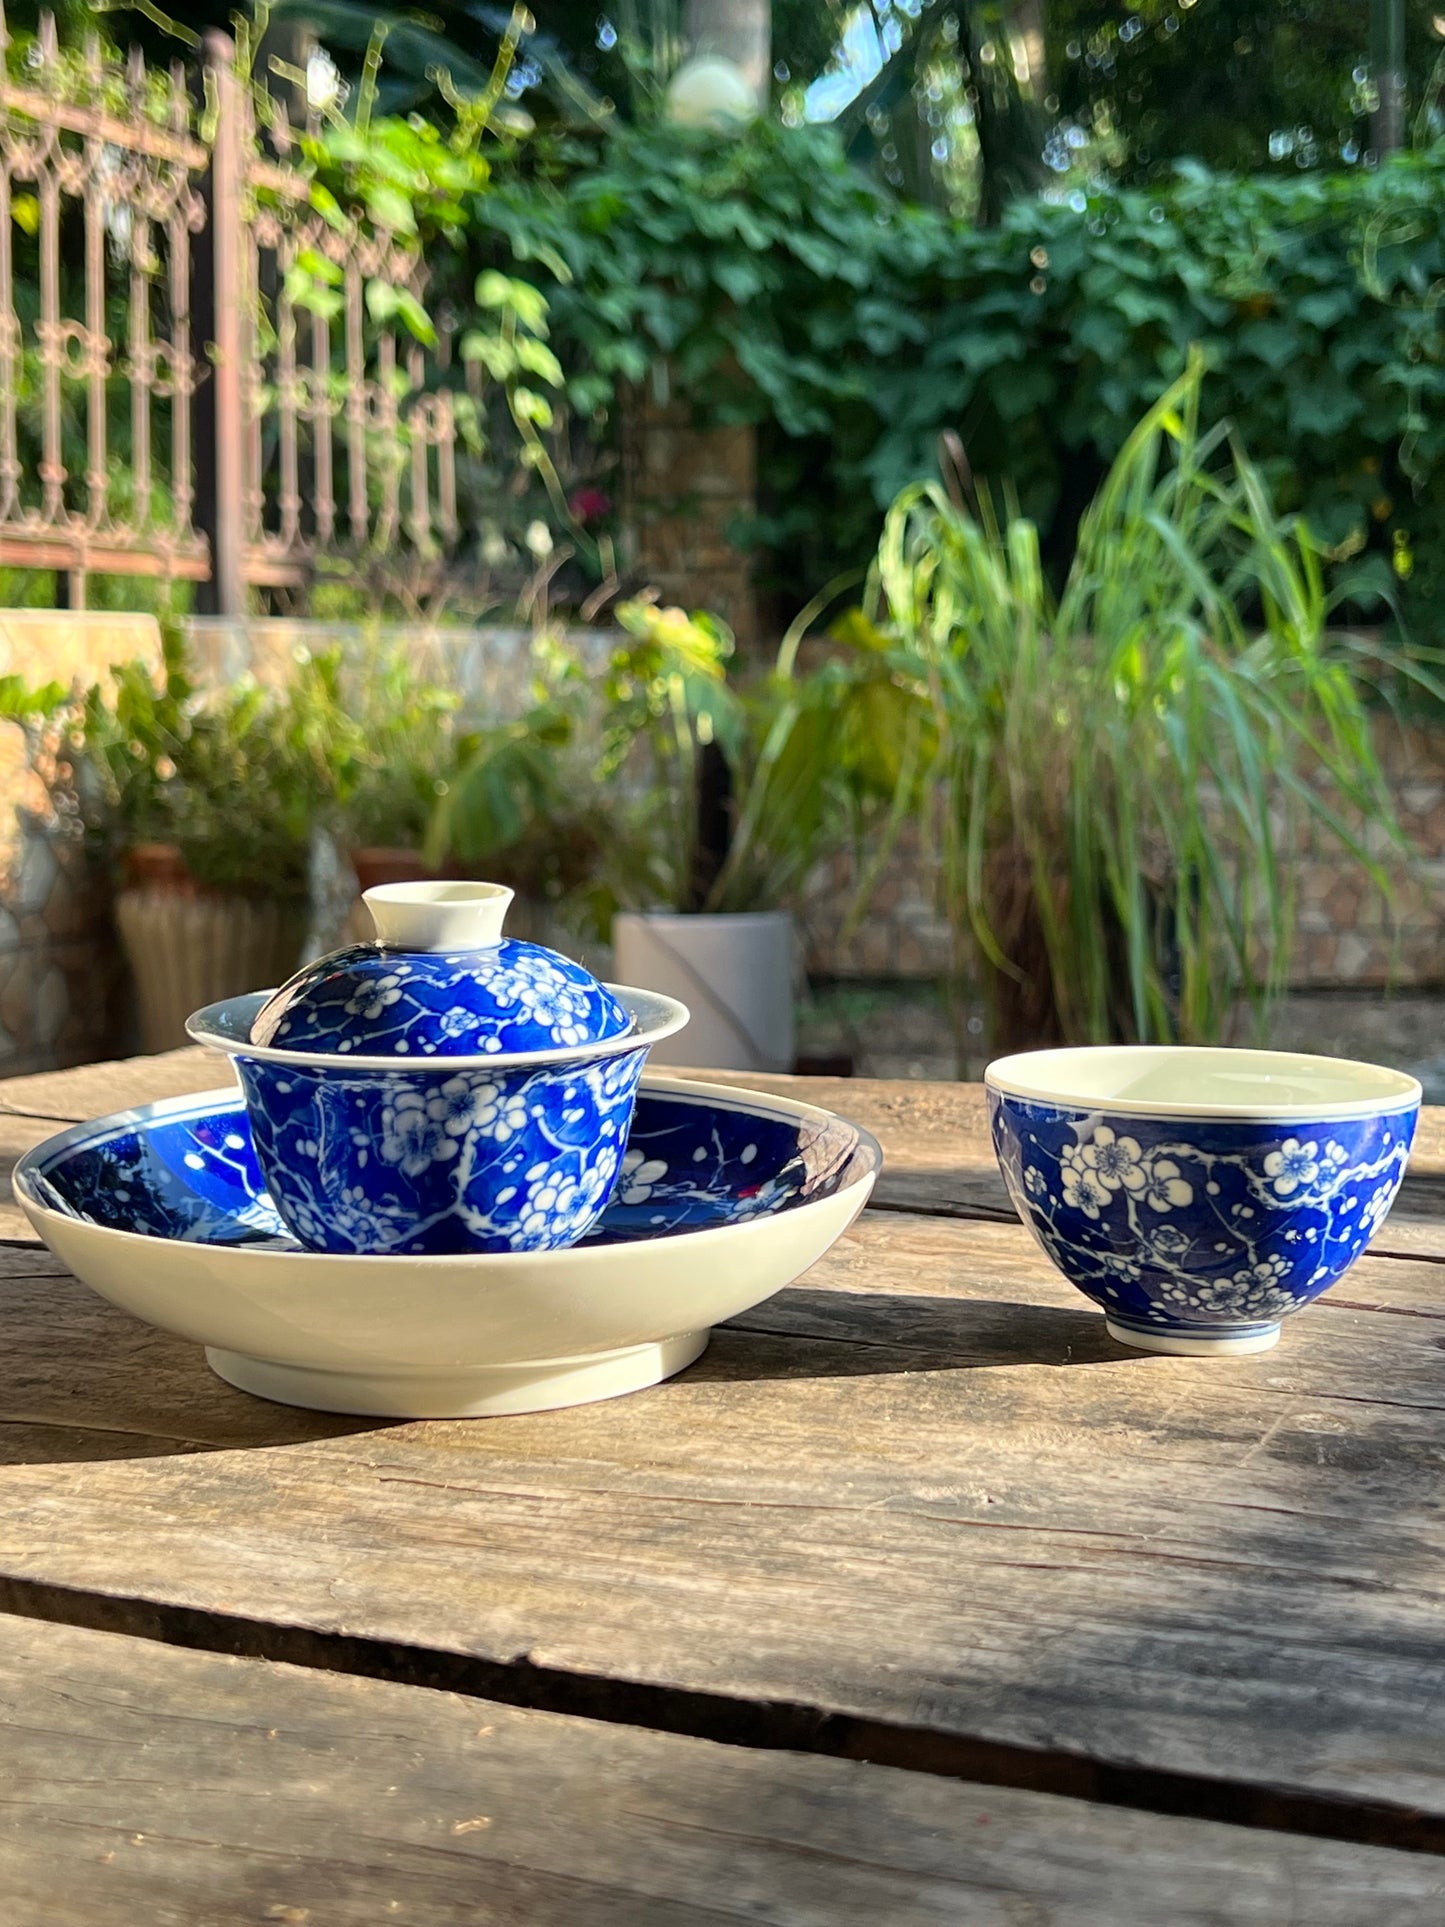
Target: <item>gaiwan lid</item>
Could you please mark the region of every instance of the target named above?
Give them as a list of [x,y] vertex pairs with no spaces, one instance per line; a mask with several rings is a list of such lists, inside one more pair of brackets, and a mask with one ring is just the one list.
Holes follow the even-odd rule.
[[305,966],[267,1000],[252,1024],[250,1042],[273,1049],[374,1056],[463,1056],[552,1051],[613,1039],[630,1030],[633,1021],[610,991],[580,965],[541,945],[504,938],[501,927],[514,892],[489,883],[442,882],[383,885],[363,893],[377,930],[377,940],[340,949]]

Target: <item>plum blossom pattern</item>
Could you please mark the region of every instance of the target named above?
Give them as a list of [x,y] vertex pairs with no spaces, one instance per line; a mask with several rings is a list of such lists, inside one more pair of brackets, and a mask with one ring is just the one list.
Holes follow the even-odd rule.
[[[1118,1136],[1109,1126],[1099,1125],[1089,1142],[1064,1148],[1059,1158],[1064,1204],[1096,1221],[1119,1192],[1146,1202],[1152,1211],[1162,1213],[1191,1204],[1193,1187],[1181,1177],[1179,1164],[1171,1158],[1151,1159],[1144,1154],[1136,1137]],[[1047,1195],[1047,1184],[1035,1166],[1025,1175],[1025,1187],[1035,1199]]]
[[[629,1242],[749,1221],[835,1192],[876,1159],[876,1148],[864,1148],[857,1128],[836,1117],[800,1126],[794,1119],[770,1115],[748,1096],[706,1098],[681,1090],[641,1091],[621,1157],[604,1156],[590,1182],[518,1166],[506,1180],[527,1193],[522,1218],[531,1233],[550,1215],[577,1225],[598,1189],[616,1180],[612,1198],[584,1235],[589,1242]],[[51,1207],[118,1229],[205,1244],[270,1244],[296,1252],[298,1234],[310,1245],[322,1243],[328,1225],[340,1225],[356,1248],[383,1248],[393,1227],[384,1192],[366,1177],[374,1157],[316,1211],[297,1195],[289,1206],[295,1229],[287,1229],[264,1186],[246,1113],[234,1093],[165,1106],[145,1123],[98,1120],[81,1142],[58,1153],[31,1181]],[[371,1134],[360,1129],[350,1141],[358,1156]],[[610,1069],[601,1088],[621,1086],[624,1074]],[[428,1121],[446,1128],[453,1111]],[[319,1156],[319,1142],[308,1137],[309,1156]]]
[[634,1205],[645,1203],[651,1198],[654,1186],[667,1176],[668,1166],[665,1160],[646,1157],[641,1150],[629,1149],[623,1160],[622,1177],[619,1195],[624,1203]]
[[351,946],[308,965],[269,999],[255,1019],[250,1041],[282,1049],[390,1056],[469,1056],[573,1048],[623,1036],[632,1021],[612,993],[578,964],[542,946],[506,939],[488,949],[453,953],[399,952],[374,943]]
[[1072,1148],[1064,1151],[1060,1161],[1064,1202],[1070,1207],[1080,1211],[1088,1218],[1097,1220],[1110,1201],[1108,1192],[1085,1161],[1082,1152]]
[[1231,1276],[1198,1281],[1187,1287],[1173,1280],[1161,1288],[1161,1301],[1188,1311],[1202,1308],[1247,1321],[1278,1318],[1295,1309],[1295,1297],[1280,1284],[1290,1271],[1288,1260],[1276,1256],[1243,1267]]
[[610,1197],[619,1173],[645,1050],[631,1049],[598,1061],[510,1070],[482,1065],[449,1075],[417,1065],[384,1071],[277,1064],[240,1056],[235,1062],[247,1096],[255,1156],[274,1207],[297,1238],[312,1249],[357,1252],[539,1251],[573,1243],[590,1229]]
[[1264,1161],[1264,1172],[1271,1181],[1273,1190],[1279,1197],[1289,1197],[1298,1190],[1309,1187],[1319,1175],[1320,1162],[1316,1154],[1318,1147],[1315,1141],[1302,1142],[1290,1136],[1279,1149],[1268,1154]]
[[989,1091],[993,1139],[1007,1186],[1020,1215],[1066,1276],[1103,1306],[1116,1324],[1141,1330],[1238,1335],[1266,1328],[1325,1290],[1360,1254],[1391,1208],[1406,1166],[1417,1113],[1412,1108],[1305,1129],[1235,1121],[1182,1122],[1091,1113],[1009,1097]]
[[1193,1187],[1181,1177],[1179,1165],[1171,1159],[1164,1158],[1152,1161],[1147,1168],[1148,1176],[1144,1191],[1145,1200],[1153,1211],[1161,1213],[1175,1208],[1188,1206],[1193,1201]]
[[1106,1191],[1113,1192],[1122,1189],[1138,1193],[1148,1185],[1148,1168],[1143,1159],[1138,1141],[1130,1136],[1119,1137],[1107,1126],[1100,1126],[1094,1133],[1092,1141],[1080,1150],[1079,1155]]
[[[406,1177],[417,1177],[434,1162],[456,1156],[457,1144],[438,1120],[429,1115],[432,1103],[415,1090],[403,1090],[382,1111],[381,1157],[389,1164],[398,1164]],[[319,1149],[312,1140],[302,1140],[297,1148],[314,1156]]]

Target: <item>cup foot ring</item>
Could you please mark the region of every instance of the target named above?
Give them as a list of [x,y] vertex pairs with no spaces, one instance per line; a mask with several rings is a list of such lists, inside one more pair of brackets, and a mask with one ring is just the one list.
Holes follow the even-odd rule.
[[1123,1345],[1139,1350],[1160,1354],[1183,1356],[1241,1356],[1259,1353],[1272,1349],[1278,1342],[1281,1330],[1278,1324],[1254,1328],[1243,1333],[1210,1335],[1141,1327],[1125,1324],[1106,1315],[1106,1326],[1110,1335]]

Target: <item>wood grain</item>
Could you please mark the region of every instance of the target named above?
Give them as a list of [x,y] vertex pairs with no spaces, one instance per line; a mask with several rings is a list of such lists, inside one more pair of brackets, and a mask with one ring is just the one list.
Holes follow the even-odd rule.
[[1435,1927],[1445,1909],[1445,1867],[1427,1857],[1092,1807],[1039,1794],[978,1789],[881,1767],[732,1748],[372,1681],[340,1678],[13,1619],[0,1621],[0,1904],[7,1927],[247,1927],[271,1921],[314,1927],[472,1927],[525,1922],[532,1927],[652,1927],[739,1920],[802,1927],[958,1927],[1219,1927],[1354,1927],[1368,1916],[1402,1927]]
[[[801,1284],[719,1333],[708,1356],[681,1380],[617,1403],[532,1419],[393,1427],[299,1413],[248,1399],[211,1379],[198,1352],[105,1307],[36,1247],[0,1255],[0,1604],[29,1613],[451,1684],[529,1703],[866,1756],[1073,1792],[1445,1849],[1445,1530],[1438,1493],[1445,1454],[1445,1281],[1428,1215],[1445,1172],[1440,1112],[1426,1116],[1417,1161],[1420,1214],[1383,1234],[1426,1258],[1369,1257],[1261,1359],[1196,1362],[1125,1354],[1014,1223],[969,1220],[998,1193],[976,1088],[735,1077],[839,1107],[879,1133],[891,1164],[877,1209]],[[0,1085],[0,1127],[23,1134],[51,1120],[216,1082],[215,1059],[196,1052]]]
[[50,1120],[8,1115],[0,1111],[0,1247],[11,1244],[38,1245],[39,1241],[13,1196],[11,1178],[15,1163],[21,1155],[62,1127]]
[[0,1478],[0,1604],[34,1613],[443,1682],[556,1707],[800,1745],[1069,1791],[1332,1831],[1331,1803],[1354,1803],[1360,1836],[1445,1849],[1445,1533],[1439,1487],[1445,1452],[1445,1283],[1437,1266],[1368,1260],[1263,1359],[1196,1362],[1123,1354],[1018,1229],[871,1213],[805,1283],[719,1333],[710,1354],[681,1380],[623,1401],[534,1418],[373,1428],[265,1407],[210,1381],[195,1349],[145,1330],[53,1276],[13,1270],[0,1302],[0,1435],[17,1435]]
[[0,1111],[55,1120],[59,1123],[79,1121],[117,1109],[235,1082],[228,1065],[217,1053],[198,1047],[190,1047],[166,1053],[87,1065],[65,1070],[0,1080]]

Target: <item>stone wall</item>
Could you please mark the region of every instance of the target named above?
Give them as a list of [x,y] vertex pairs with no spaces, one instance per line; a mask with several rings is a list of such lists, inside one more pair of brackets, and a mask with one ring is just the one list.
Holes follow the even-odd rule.
[[1393,881],[1393,902],[1389,904],[1337,850],[1315,848],[1303,861],[1300,875],[1292,982],[1299,988],[1383,986],[1388,983],[1420,988],[1445,986],[1445,732],[1386,724],[1378,731],[1378,753],[1416,859],[1409,865],[1377,838],[1370,849]]
[[749,648],[757,641],[757,613],[749,558],[729,540],[730,526],[756,512],[756,446],[754,430],[743,425],[700,430],[692,425],[690,410],[665,388],[660,393],[649,385],[631,391],[623,421],[623,507],[630,548],[626,561],[639,579],[656,589],[664,604],[712,611],[728,622],[742,647]]
[[858,875],[851,854],[840,855],[814,876],[799,910],[805,955],[810,976],[867,979],[937,979],[947,974],[951,963],[948,926],[938,909],[934,873],[921,857],[918,833],[911,825],[902,832],[893,859],[873,891],[863,918],[853,930]]

